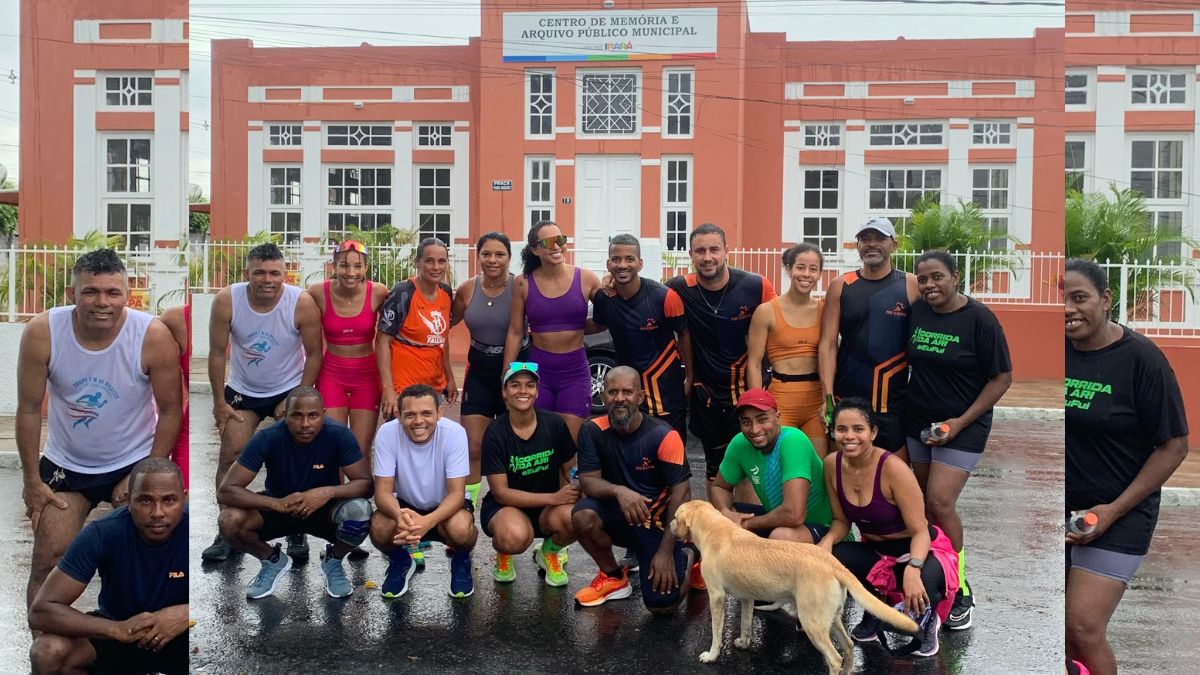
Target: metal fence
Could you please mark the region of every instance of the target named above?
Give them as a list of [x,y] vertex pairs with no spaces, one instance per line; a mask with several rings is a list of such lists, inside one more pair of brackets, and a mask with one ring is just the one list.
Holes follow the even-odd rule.
[[[27,320],[49,308],[67,303],[66,288],[71,284],[71,272],[77,258],[89,250],[82,248],[52,247],[18,247],[0,250],[0,319],[11,321]],[[150,263],[147,254],[135,252],[121,252],[126,266],[130,289],[129,306],[152,312]]]
[[1114,318],[1136,330],[1151,337],[1200,337],[1200,267],[1178,263],[1123,261],[1097,261],[1107,273],[1113,294]]

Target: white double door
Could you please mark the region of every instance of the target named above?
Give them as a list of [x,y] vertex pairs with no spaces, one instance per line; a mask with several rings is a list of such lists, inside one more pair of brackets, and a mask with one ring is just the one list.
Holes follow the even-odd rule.
[[576,160],[576,207],[575,240],[573,245],[576,250],[575,263],[600,274],[604,274],[609,238],[624,233],[640,237],[641,227],[640,202],[641,174],[641,161],[639,156],[613,155],[577,155]]

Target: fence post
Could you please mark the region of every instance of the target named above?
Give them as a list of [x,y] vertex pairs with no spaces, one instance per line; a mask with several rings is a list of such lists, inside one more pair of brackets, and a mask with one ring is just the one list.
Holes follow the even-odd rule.
[[11,246],[8,251],[8,322],[16,321],[17,270],[17,249]]
[[1129,293],[1128,280],[1128,260],[1122,259],[1119,269],[1120,273],[1120,288],[1121,296],[1119,300],[1118,307],[1119,314],[1118,321],[1121,323],[1129,323],[1128,302]]
[[210,289],[209,266],[209,257],[210,241],[206,240],[201,243],[202,251],[202,262],[203,266],[202,273],[202,287],[206,293]]

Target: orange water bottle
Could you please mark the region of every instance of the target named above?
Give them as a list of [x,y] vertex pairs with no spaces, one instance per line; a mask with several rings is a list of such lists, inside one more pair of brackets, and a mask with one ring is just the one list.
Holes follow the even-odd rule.
[[1088,511],[1073,511],[1068,518],[1067,527],[1068,532],[1081,535],[1089,534],[1094,531],[1098,523],[1098,516],[1092,512]]
[[948,424],[944,423],[934,423],[927,429],[922,429],[920,433],[920,439],[922,443],[929,444],[930,440],[940,440],[945,438],[949,435],[950,427]]

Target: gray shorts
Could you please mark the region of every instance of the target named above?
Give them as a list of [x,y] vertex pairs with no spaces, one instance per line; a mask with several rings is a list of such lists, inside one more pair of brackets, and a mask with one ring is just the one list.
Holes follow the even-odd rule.
[[906,443],[910,462],[929,464],[931,462],[958,469],[970,474],[980,460],[982,453],[959,450],[948,446],[930,446],[923,443],[918,439],[906,436]]
[[1104,577],[1120,581],[1128,586],[1144,559],[1143,555],[1126,554],[1085,545],[1068,545],[1066,547],[1066,560],[1068,569],[1077,568]]

